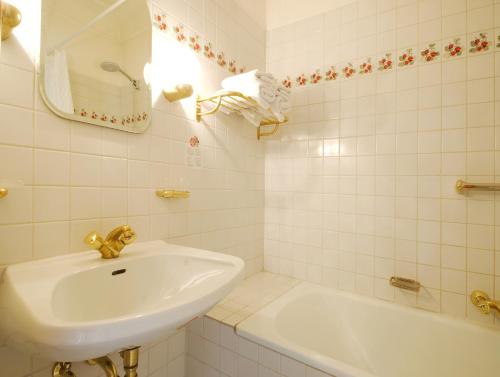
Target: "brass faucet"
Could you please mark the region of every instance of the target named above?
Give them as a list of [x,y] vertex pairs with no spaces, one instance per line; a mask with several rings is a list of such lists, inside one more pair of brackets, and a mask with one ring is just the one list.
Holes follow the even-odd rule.
[[492,308],[500,313],[500,301],[495,301],[490,299],[489,295],[482,291],[478,290],[474,290],[471,294],[471,300],[474,305],[484,314],[489,314]]
[[90,233],[85,237],[84,242],[89,246],[99,251],[103,259],[110,259],[119,257],[120,253],[125,246],[134,242],[137,237],[136,234],[129,225],[123,225],[113,229],[104,240],[96,231]]

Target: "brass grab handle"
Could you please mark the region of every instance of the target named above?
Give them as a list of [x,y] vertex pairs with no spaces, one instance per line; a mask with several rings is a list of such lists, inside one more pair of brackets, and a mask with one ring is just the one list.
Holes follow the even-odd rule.
[[420,282],[419,282],[415,280],[396,276],[392,276],[390,279],[390,284],[395,287],[403,289],[412,291],[417,292],[419,291],[421,286]]
[[495,301],[490,299],[489,295],[482,291],[478,290],[474,290],[471,294],[471,302],[484,314],[490,314],[492,308],[493,309],[500,313],[500,301]]
[[0,188],[0,199],[5,198],[8,194],[9,192],[7,188]]
[[466,192],[467,190],[484,191],[500,191],[500,184],[492,183],[472,183],[466,182],[462,180],[457,180],[455,187],[455,188],[457,192],[462,194]]
[[161,198],[169,198],[167,199],[176,198],[189,198],[191,192],[187,191],[165,190],[156,190],[156,195]]

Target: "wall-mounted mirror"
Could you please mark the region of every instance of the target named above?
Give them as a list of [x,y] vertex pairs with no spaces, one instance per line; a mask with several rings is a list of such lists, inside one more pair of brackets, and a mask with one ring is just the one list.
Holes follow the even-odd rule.
[[151,122],[151,91],[149,83],[145,79],[145,69],[151,61],[152,39],[152,29],[150,11],[146,0],[42,0],[42,33],[40,55],[40,89],[45,102],[53,112],[64,118],[136,133],[144,132]]

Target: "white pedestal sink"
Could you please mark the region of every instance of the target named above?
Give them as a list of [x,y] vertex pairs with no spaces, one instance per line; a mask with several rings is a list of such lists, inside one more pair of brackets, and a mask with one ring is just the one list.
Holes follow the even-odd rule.
[[91,251],[13,265],[7,267],[0,281],[0,338],[6,340],[8,344],[38,357],[56,361],[80,361],[95,358],[119,350],[148,343],[185,324],[194,318],[203,314],[224,297],[243,276],[244,262],[238,258],[208,251],[167,244],[161,240],[134,244],[127,247],[118,259],[104,260],[97,251]]

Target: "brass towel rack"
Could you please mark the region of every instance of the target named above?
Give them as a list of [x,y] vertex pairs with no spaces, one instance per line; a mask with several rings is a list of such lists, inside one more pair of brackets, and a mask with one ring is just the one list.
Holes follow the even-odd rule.
[[472,183],[466,182],[462,180],[457,180],[455,187],[457,192],[462,194],[470,190],[477,191],[500,191],[500,184],[494,183]]
[[[217,92],[213,95],[208,97],[197,97],[196,110],[196,119],[199,123],[202,117],[214,114],[221,110],[227,113],[236,113],[241,114],[242,111],[249,111],[253,112],[262,118],[260,124],[257,128],[257,138],[259,139],[263,136],[270,136],[276,133],[280,126],[288,122],[288,118],[285,117],[284,121],[279,121],[273,114],[270,109],[266,109],[262,107],[253,99],[237,91],[226,91],[222,90]],[[207,104],[208,110],[202,111],[201,104]]]

